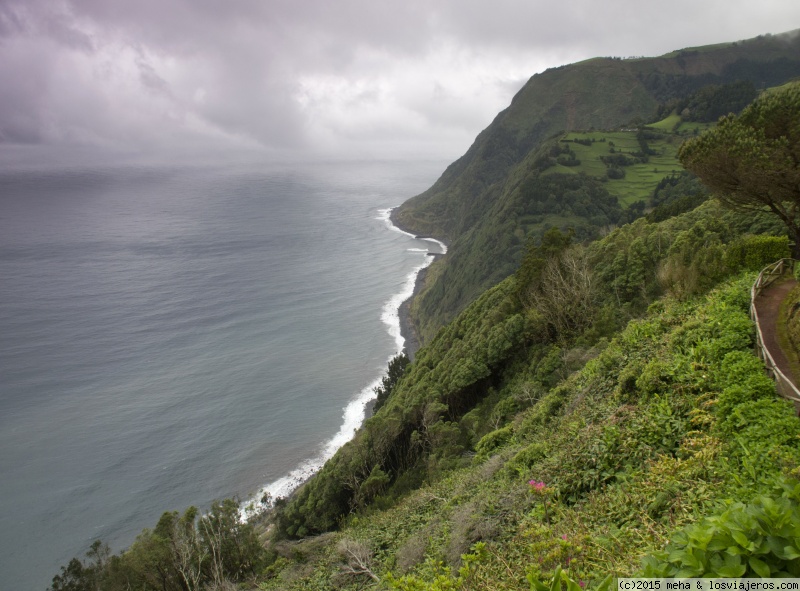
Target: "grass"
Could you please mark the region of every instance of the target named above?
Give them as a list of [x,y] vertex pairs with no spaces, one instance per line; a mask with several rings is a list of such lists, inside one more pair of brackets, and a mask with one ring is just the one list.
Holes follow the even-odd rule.
[[[623,179],[608,179],[607,187],[610,193],[618,198],[621,205],[628,206],[637,201],[644,200],[648,204],[657,185],[664,177],[680,172],[682,168],[677,159],[677,151],[682,139],[675,134],[667,133],[662,140],[648,140],[649,147],[658,153],[649,157],[649,162],[631,165],[624,168],[626,174]],[[547,170],[544,174],[562,173],[571,174],[583,173],[596,178],[607,179],[607,167],[600,157],[611,155],[612,147],[614,152],[631,155],[640,150],[635,131],[618,130],[607,132],[573,132],[565,134],[561,139],[575,152],[576,156],[582,163],[578,166],[569,166],[557,165]],[[574,141],[589,140],[594,142],[588,146]]]
[[648,124],[647,128],[652,128],[658,130],[670,132],[674,131],[681,123],[681,117],[677,113],[673,112],[669,116],[662,120],[656,123]]

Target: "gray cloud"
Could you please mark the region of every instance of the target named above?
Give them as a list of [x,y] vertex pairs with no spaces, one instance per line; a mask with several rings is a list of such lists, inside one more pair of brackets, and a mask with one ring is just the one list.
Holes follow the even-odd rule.
[[457,157],[531,75],[548,67],[600,55],[656,55],[687,46],[741,39],[800,26],[800,6],[782,0],[707,2],[676,0],[667,12],[658,4],[621,0],[549,3],[519,0],[449,0],[393,2],[382,0],[236,0],[0,0],[0,76],[15,83],[0,85],[0,142],[174,150],[252,148],[312,152],[394,155],[401,152]]

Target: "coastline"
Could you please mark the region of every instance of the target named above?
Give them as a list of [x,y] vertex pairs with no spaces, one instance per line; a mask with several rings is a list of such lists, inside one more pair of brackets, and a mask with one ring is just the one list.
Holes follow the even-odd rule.
[[[290,499],[296,496],[305,484],[311,479],[345,442],[335,435],[327,444],[326,449],[320,456],[307,460],[283,477],[259,489],[256,495],[251,496],[240,505],[240,515],[246,520],[258,513],[260,501],[267,493],[272,501],[266,506],[270,511],[276,499]],[[402,347],[396,354],[405,352],[412,361],[420,345],[418,334],[410,316],[411,300],[423,289],[428,267],[447,252],[447,244],[437,239],[415,235],[399,225],[394,215],[395,207],[387,211],[389,215],[384,219],[392,229],[417,239],[436,243],[442,252],[427,252],[425,262],[416,273],[411,294],[396,307],[397,328],[402,342]],[[363,389],[359,397],[345,408],[345,414],[360,407],[361,420],[356,430],[360,429],[364,421],[373,415],[375,402],[374,389],[385,374]],[[348,439],[353,438],[350,432]],[[344,435],[341,429],[339,435]]]
[[[438,239],[432,239],[442,247],[443,253],[430,253],[426,255],[431,258],[430,262],[418,271],[416,277],[412,294],[399,305],[398,311],[400,334],[404,341],[403,350],[409,358],[413,362],[416,353],[421,346],[418,332],[411,319],[410,312],[411,302],[423,289],[429,266],[447,252],[447,244]],[[395,214],[398,208],[392,208],[389,217],[389,222],[397,229],[418,239],[427,239],[415,234],[401,224]]]
[[[424,285],[428,267],[425,267],[418,272],[416,278],[412,295],[401,303],[398,309],[398,313],[400,328],[400,333],[404,340],[404,345],[403,350],[412,362],[416,353],[421,346],[416,328],[410,318],[410,308],[413,298],[420,293]],[[427,255],[434,260],[442,255],[431,253]]]

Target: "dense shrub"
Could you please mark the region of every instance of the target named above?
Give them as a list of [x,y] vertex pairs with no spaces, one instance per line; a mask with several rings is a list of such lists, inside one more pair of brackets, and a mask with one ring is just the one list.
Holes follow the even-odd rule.
[[725,255],[725,261],[728,268],[734,271],[745,270],[757,271],[769,264],[790,256],[789,240],[787,236],[746,235],[732,242],[727,248]]
[[677,533],[664,551],[655,553],[644,560],[643,576],[664,578],[715,577],[733,578],[738,577],[766,578],[775,577],[800,577],[800,485],[795,481],[785,481],[781,496],[760,496],[749,503],[733,503],[718,514],[705,518]]

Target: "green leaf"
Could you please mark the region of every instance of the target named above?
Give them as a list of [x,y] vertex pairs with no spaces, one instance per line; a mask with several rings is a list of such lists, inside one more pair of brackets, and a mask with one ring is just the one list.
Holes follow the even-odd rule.
[[786,546],[784,549],[784,555],[786,560],[794,560],[800,557],[800,553],[796,547]]
[[750,541],[746,535],[743,532],[732,530],[731,535],[736,542],[743,548],[748,548],[750,545]]
[[798,553],[796,549],[789,545],[787,545],[773,550],[774,554],[778,557],[784,560],[790,561],[800,557],[800,553]]
[[616,589],[617,586],[616,581],[613,575],[608,575],[598,586],[595,591],[611,591],[612,589]]
[[531,591],[549,591],[549,588],[543,583],[539,580],[537,576],[532,573],[527,573],[526,577],[530,585]]
[[695,568],[683,566],[682,568],[675,573],[674,578],[693,578],[698,577],[706,573],[704,571],[702,568]]
[[746,566],[743,564],[735,564],[726,560],[726,565],[721,568],[715,573],[721,577],[730,578],[737,578],[743,576],[746,571]]
[[553,576],[552,583],[549,591],[560,591],[561,575],[562,570],[560,566],[557,566]]
[[761,560],[754,557],[750,557],[748,562],[752,570],[760,577],[765,578],[769,578],[771,575],[771,570],[769,566]]

